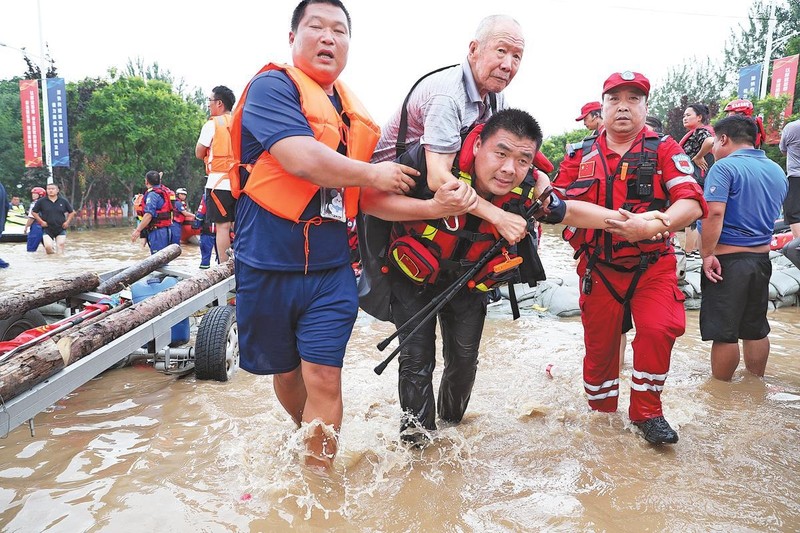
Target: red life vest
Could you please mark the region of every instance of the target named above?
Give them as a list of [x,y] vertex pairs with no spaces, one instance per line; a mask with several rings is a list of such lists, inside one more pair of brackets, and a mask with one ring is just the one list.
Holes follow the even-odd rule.
[[144,214],[144,210],[147,196],[151,191],[156,193],[164,199],[164,204],[157,210],[156,215],[148,226],[149,229],[169,227],[172,223],[173,217],[173,201],[175,197],[173,192],[163,185],[148,188],[138,204],[134,198],[134,205],[137,216],[142,217]]
[[[393,225],[389,255],[394,265],[417,284],[436,284],[442,270],[458,271],[467,269],[476,263],[494,244],[499,238],[497,231],[489,222],[469,214],[444,219],[398,222]],[[506,195],[494,197],[490,202],[499,208],[521,214],[531,207],[536,197],[533,182],[529,175],[521,184]],[[496,284],[507,280],[507,276],[493,276],[492,269],[495,265],[509,261],[520,262],[513,250],[491,260],[483,270],[474,277],[473,290],[488,291]],[[472,176],[456,168],[453,173],[473,187]]]
[[[320,85],[299,69],[288,65],[278,65],[270,63],[262,68],[258,74],[271,70],[283,70],[298,89],[303,114],[307,119],[317,141],[321,142],[333,150],[337,150],[342,142],[346,143],[347,157],[361,161],[369,161],[380,134],[380,130],[361,103],[344,83],[337,80],[334,87],[341,100],[342,110],[341,116],[337,111]],[[289,173],[265,150],[252,166],[245,183],[239,183],[238,174],[231,176],[231,188],[233,196],[238,198],[241,193],[247,194],[258,205],[277,216],[298,222],[300,216],[312,198],[318,193],[319,186]],[[234,156],[237,161],[241,159],[241,115],[250,85],[249,83],[239,100],[240,104],[234,112],[231,127],[231,138]],[[359,188],[347,187],[344,193],[344,205],[347,219],[354,217],[358,210]],[[347,117],[349,125],[345,123],[343,116]]]
[[[183,211],[187,208],[185,203],[175,198],[172,203],[173,207],[173,221],[178,224],[184,224],[186,217]],[[179,203],[183,206],[183,210],[178,210],[176,202],[181,202]]]
[[[645,132],[643,136],[639,137],[620,161],[615,172],[611,174],[596,137],[590,137],[583,143],[582,156],[577,178],[564,188],[564,196],[570,200],[582,200],[614,210],[623,208],[635,213],[665,209],[668,201],[666,184],[657,166],[657,154],[662,138],[655,133]],[[646,241],[631,243],[602,230],[568,228],[564,229],[564,237],[580,253],[585,252],[605,263],[612,263],[626,268],[638,265],[641,253],[668,251],[672,248],[668,240],[652,242]]]

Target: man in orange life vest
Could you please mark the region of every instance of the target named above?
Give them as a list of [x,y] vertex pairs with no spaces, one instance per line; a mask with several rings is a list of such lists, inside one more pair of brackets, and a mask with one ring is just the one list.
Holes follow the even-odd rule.
[[235,216],[235,201],[231,192],[231,185],[228,172],[236,164],[232,151],[230,133],[231,111],[235,102],[235,96],[229,88],[219,85],[212,90],[212,96],[207,98],[210,115],[209,121],[203,125],[196,147],[196,157],[205,161],[207,180],[205,189],[208,200],[207,215],[208,222],[217,224],[216,238],[217,256],[227,260],[226,253],[231,246],[230,232]]
[[[577,271],[582,280],[580,302],[585,340],[584,385],[591,409],[613,413],[617,409],[619,385],[619,338],[632,319],[637,331],[633,343],[633,375],[629,416],[650,443],[675,443],[679,437],[664,418],[660,396],[668,373],[672,346],[685,329],[684,297],[677,287],[675,252],[667,239],[636,242],[640,238],[633,234],[643,225],[649,228],[643,233],[665,232],[660,222],[633,218],[623,222],[610,220],[611,229],[604,231],[581,230],[564,232],[580,256]],[[564,192],[566,197],[594,203],[612,209],[624,208],[628,212],[666,211],[670,222],[666,232],[680,230],[707,212],[703,192],[691,176],[694,166],[673,139],[661,137],[645,128],[650,81],[642,74],[626,71],[612,74],[604,83],[602,94],[604,129],[597,138],[587,139],[582,148],[564,160],[554,184]]]
[[277,399],[299,427],[307,423],[305,464],[315,467],[330,467],[335,455],[342,416],[341,371],[345,351],[358,310],[356,284],[350,262],[346,220],[357,213],[360,186],[403,195],[414,183],[415,170],[390,162],[372,165],[368,162],[381,131],[349,88],[337,79],[347,63],[351,27],[349,13],[339,0],[303,0],[294,10],[289,38],[294,66],[267,64],[249,83],[234,114],[231,131],[234,153],[246,168],[241,170],[236,213],[235,263],[241,368],[256,374],[272,374]]
[[161,173],[156,171],[147,171],[145,181],[147,188],[142,203],[142,219],[133,231],[131,237],[131,242],[136,242],[141,236],[143,231],[147,229],[146,239],[152,255],[170,244],[173,208],[171,194],[161,183]]
[[[473,214],[463,214],[474,208],[475,201],[468,202],[459,210],[440,204],[427,185],[426,151],[423,145],[414,142],[400,159],[421,172],[417,185],[409,196],[388,195],[371,189],[363,191],[362,206],[365,212],[383,219],[396,221],[388,254],[392,320],[398,327],[408,321],[468,270],[499,238],[497,228]],[[530,172],[542,140],[541,129],[533,117],[520,109],[505,109],[494,114],[486,124],[474,127],[454,160],[453,173],[486,201],[500,208],[525,217],[533,202],[550,183],[543,173]],[[482,335],[489,292],[494,286],[520,276],[519,281],[533,283],[540,279],[530,268],[532,250],[524,251],[534,237],[528,236],[514,247],[509,246],[504,254],[499,254],[444,306],[438,315],[442,334],[444,369],[438,393],[438,415],[444,422],[460,423],[469,402],[478,367],[478,350]],[[423,447],[430,438],[429,432],[436,429],[437,409],[432,377],[436,357],[435,338],[436,320],[431,320],[404,346],[399,359],[399,395],[402,410],[401,440]],[[537,217],[548,223],[568,223],[583,227],[606,228],[608,218],[624,219],[618,212],[584,202],[564,202],[553,196]],[[652,218],[660,215],[642,214],[636,216]],[[524,257],[519,267],[512,266]]]

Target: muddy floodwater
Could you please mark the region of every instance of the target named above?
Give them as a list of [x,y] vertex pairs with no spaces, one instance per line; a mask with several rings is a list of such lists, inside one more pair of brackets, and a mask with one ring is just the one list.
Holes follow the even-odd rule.
[[[362,314],[357,321],[343,371],[345,411],[339,452],[332,475],[324,480],[297,467],[302,438],[274,397],[271,379],[239,371],[229,383],[197,381],[193,376],[178,379],[142,365],[109,371],[83,385],[34,419],[35,436],[25,424],[0,441],[0,530],[7,532],[175,532],[368,531],[372,532],[673,531],[679,532],[800,531],[800,309],[786,307],[770,313],[772,350],[764,380],[738,370],[731,384],[710,379],[709,344],[700,340],[697,311],[687,311],[687,332],[676,344],[663,398],[665,415],[680,434],[676,446],[654,447],[646,443],[627,419],[631,366],[630,347],[623,370],[619,413],[603,414],[588,412],[581,382],[582,330],[579,318],[560,319],[532,310],[513,322],[505,302],[491,307],[484,335],[477,379],[465,420],[459,426],[441,427],[431,448],[409,451],[398,443],[397,362],[379,377],[372,368],[385,357],[374,345],[393,331],[390,325]],[[129,241],[130,228],[69,232],[66,256],[25,253],[25,244],[0,244],[0,256],[12,264],[0,273],[0,291],[35,285],[39,280],[88,270],[100,272],[125,266],[149,254]],[[549,229],[543,237],[542,256],[550,278],[570,273],[573,263],[569,249]],[[190,272],[199,271],[199,247],[188,244],[173,266]],[[543,369],[553,363],[552,379]]]

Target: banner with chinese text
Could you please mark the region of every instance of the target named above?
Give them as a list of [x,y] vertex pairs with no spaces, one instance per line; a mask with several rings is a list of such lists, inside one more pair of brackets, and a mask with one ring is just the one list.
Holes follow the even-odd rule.
[[758,94],[760,79],[761,81],[762,63],[742,67],[739,71],[738,98],[743,99],[750,99]]
[[67,108],[65,82],[63,78],[47,78],[47,91],[49,109],[50,141],[50,151],[49,155],[51,163],[53,167],[70,167],[69,154],[69,147],[67,117]]
[[798,69],[798,59],[800,55],[794,55],[786,57],[775,59],[773,63],[771,91],[772,96],[777,97],[785,94],[789,96],[789,100],[784,112],[784,117],[788,117],[792,114],[793,100]]
[[41,147],[41,135],[40,130],[39,107],[38,80],[19,80],[22,121],[22,127],[25,167],[29,168],[34,167],[42,167],[43,163]]

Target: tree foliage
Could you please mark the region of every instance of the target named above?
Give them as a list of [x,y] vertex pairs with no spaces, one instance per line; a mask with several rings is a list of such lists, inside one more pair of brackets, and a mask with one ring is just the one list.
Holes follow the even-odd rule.
[[[680,121],[676,124],[670,121],[670,112],[681,106],[681,117],[686,103],[702,102],[710,106],[717,102],[723,97],[726,87],[725,74],[723,69],[708,58],[701,60],[697,58],[693,58],[669,70],[666,82],[652,91],[649,103],[649,113],[665,122],[665,128],[671,133],[671,127],[680,126]],[[686,102],[681,102],[685,98]]]
[[559,168],[566,154],[565,148],[567,144],[576,143],[581,141],[591,132],[584,128],[549,137],[542,143],[541,152],[555,165],[555,170],[551,175],[555,175]]
[[[753,64],[763,63],[766,49],[766,38],[769,27],[769,4],[765,4],[762,0],[755,0],[749,11],[748,22],[731,30],[731,34],[725,48],[724,67],[729,77],[729,82],[733,85],[737,84],[739,68]],[[770,55],[770,60],[800,53],[800,35],[791,36],[800,30],[800,2],[791,0],[787,5],[775,5],[775,10],[773,16],[775,20],[775,28],[773,34],[773,49]],[[800,109],[800,83],[796,83],[794,98],[794,110]]]
[[[200,173],[200,164],[192,159],[197,135],[204,119],[203,113],[198,107],[188,103],[175,93],[167,82],[156,80],[147,80],[137,77],[123,77],[94,92],[78,125],[81,135],[81,144],[93,166],[93,172],[106,178],[109,192],[117,197],[130,197],[132,192],[140,186],[146,171],[153,169],[165,172],[165,183],[177,187],[174,180],[187,181],[191,173]],[[184,175],[175,175],[179,168]]]
[[[735,73],[738,77],[739,68],[749,65],[763,62],[765,54],[766,38],[769,25],[769,4],[765,4],[762,0],[754,0],[749,10],[747,23],[739,24],[737,28],[732,29],[729,39],[724,48],[725,59],[724,64],[726,71]],[[771,58],[782,57],[786,54],[789,41],[778,42],[796,32],[800,26],[800,3],[791,0],[788,6],[776,5],[773,17],[776,21],[773,37],[774,42],[778,43],[771,55]]]

